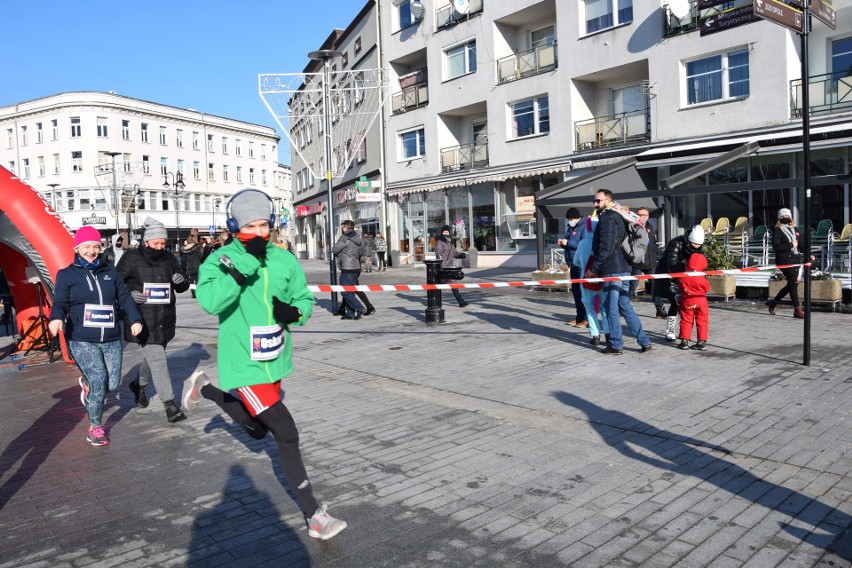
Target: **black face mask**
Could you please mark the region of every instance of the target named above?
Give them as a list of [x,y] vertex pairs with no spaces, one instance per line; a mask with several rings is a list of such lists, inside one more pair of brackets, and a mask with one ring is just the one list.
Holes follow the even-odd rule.
[[787,225],[792,224],[792,219],[786,218],[781,220],[781,223]]

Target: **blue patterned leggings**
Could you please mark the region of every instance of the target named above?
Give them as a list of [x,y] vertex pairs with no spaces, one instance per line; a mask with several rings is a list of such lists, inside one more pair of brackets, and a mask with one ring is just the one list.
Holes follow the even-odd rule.
[[122,344],[120,340],[103,343],[70,341],[69,348],[74,359],[89,387],[89,393],[86,406],[91,426],[101,426],[104,402],[107,392],[116,390],[119,386],[121,379],[122,355]]

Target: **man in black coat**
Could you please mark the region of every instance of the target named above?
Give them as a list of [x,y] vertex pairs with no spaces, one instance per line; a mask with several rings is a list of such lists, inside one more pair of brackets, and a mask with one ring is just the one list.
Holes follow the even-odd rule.
[[189,281],[174,256],[165,250],[166,230],[163,224],[149,216],[144,222],[145,228],[142,247],[126,252],[118,263],[117,269],[138,306],[145,325],[142,333],[136,336],[125,333],[125,340],[140,344],[144,358],[140,366],[138,379],[131,382],[129,386],[134,395],[136,403],[141,408],[149,406],[145,388],[152,378],[165,410],[169,423],[183,420],[187,417],[176,407],[165,351],[168,343],[175,335],[176,320],[175,293],[185,292],[189,287]]
[[[636,276],[640,275],[653,273],[655,267],[658,259],[657,239],[654,228],[649,221],[649,210],[645,207],[639,207],[637,212],[649,237],[649,244],[647,248],[645,256],[641,262],[633,267],[632,275]],[[666,318],[666,312],[663,310],[664,302],[663,298],[653,297],[656,310],[657,319]],[[630,295],[632,300],[635,300],[635,295],[641,281],[635,280],[630,282]],[[651,294],[654,280],[646,280],[643,285],[647,294]]]

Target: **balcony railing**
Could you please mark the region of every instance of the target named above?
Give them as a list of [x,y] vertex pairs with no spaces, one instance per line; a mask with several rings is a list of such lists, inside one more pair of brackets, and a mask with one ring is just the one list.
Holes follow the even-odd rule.
[[690,1],[689,11],[684,15],[678,16],[673,13],[668,5],[663,6],[664,28],[664,37],[670,37],[698,29],[699,21],[699,14],[696,0]]
[[481,141],[479,142],[444,148],[440,150],[441,156],[441,164],[443,173],[478,167],[483,167],[488,166],[488,154],[487,141]]
[[498,60],[498,84],[503,83],[553,70],[557,67],[556,42],[539,46]]
[[647,109],[611,116],[597,117],[587,120],[575,122],[575,133],[576,151],[606,147],[625,144],[633,142],[645,142],[650,140],[649,113]]
[[453,4],[439,8],[436,12],[436,29],[440,29],[452,26],[465,19],[475,14],[483,11],[483,0],[469,0],[469,10],[465,15],[455,11]]
[[404,89],[400,92],[391,95],[392,109],[392,114],[400,114],[415,109],[428,103],[429,98],[428,93],[428,84],[412,85]]
[[[834,112],[845,112],[852,111],[852,76],[844,76],[846,72],[842,72],[811,76],[808,80],[810,114],[826,114]],[[802,113],[802,84],[801,79],[791,80],[791,114],[795,117],[800,117]]]

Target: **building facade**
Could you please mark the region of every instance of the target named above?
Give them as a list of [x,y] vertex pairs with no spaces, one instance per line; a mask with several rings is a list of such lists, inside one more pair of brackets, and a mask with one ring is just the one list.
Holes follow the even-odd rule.
[[45,196],[72,230],[91,223],[106,236],[124,230],[136,237],[144,217],[151,216],[163,222],[169,231],[170,249],[194,229],[203,235],[224,230],[227,202],[232,194],[244,187],[255,187],[268,193],[276,203],[289,205],[289,186],[279,174],[278,151],[279,138],[272,128],[110,93],[92,92],[69,92],[0,108],[0,163]]

